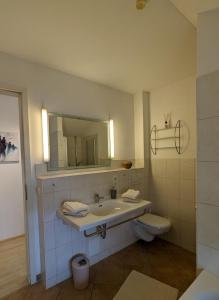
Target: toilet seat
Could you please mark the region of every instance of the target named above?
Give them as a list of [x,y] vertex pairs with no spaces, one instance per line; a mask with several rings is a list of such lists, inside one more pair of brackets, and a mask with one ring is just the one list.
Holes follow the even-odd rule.
[[137,237],[147,242],[153,241],[152,240],[156,237],[154,236],[160,235],[169,231],[171,224],[170,220],[166,218],[151,214],[152,213],[147,213],[142,216],[138,218],[134,221],[134,227]]
[[155,227],[162,230],[170,226],[171,224],[169,219],[155,215],[148,213],[136,219],[140,222],[145,225],[152,226],[150,227]]

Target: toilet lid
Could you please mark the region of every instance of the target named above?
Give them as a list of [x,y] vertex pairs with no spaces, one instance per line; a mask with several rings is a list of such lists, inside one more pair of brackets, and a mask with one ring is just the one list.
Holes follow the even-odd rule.
[[147,213],[142,216],[138,218],[139,219],[137,220],[143,224],[148,225],[152,227],[159,228],[165,228],[170,227],[171,223],[169,219],[155,215]]

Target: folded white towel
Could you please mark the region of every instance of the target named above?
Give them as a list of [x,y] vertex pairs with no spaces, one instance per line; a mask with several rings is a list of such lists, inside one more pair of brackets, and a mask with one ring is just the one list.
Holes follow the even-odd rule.
[[63,208],[68,211],[72,213],[77,214],[83,212],[88,212],[89,210],[89,206],[83,203],[74,201],[75,202],[71,201],[67,201],[63,203]]
[[132,189],[128,189],[126,192],[121,195],[122,198],[126,198],[134,200],[136,200],[140,194],[140,191]]
[[133,199],[127,198],[123,198],[124,203],[125,202],[132,203],[137,203],[141,202],[141,199]]
[[70,211],[64,208],[63,207],[62,211],[64,215],[72,216],[77,217],[84,217],[88,214],[88,210],[86,210],[76,213]]

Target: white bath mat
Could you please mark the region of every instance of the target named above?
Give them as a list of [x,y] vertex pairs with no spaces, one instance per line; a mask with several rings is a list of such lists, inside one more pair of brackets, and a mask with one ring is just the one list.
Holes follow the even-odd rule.
[[170,300],[177,300],[178,290],[148,276],[143,274],[136,271],[132,271],[127,278],[114,298],[114,300]]

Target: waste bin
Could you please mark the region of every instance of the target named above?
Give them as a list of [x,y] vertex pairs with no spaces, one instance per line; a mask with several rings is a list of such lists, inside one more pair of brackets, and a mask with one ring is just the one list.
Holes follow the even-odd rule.
[[72,270],[74,285],[76,289],[84,289],[88,286],[89,282],[89,261],[87,257],[83,254],[76,254],[72,259]]

